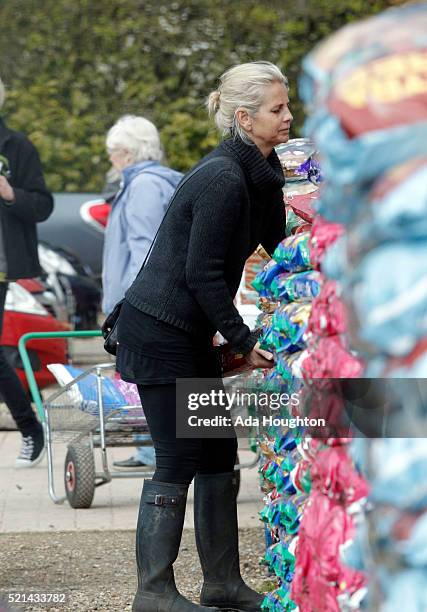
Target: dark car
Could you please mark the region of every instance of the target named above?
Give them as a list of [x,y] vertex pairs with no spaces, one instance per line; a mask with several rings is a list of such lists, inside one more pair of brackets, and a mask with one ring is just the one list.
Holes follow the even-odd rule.
[[89,276],[100,281],[102,270],[102,256],[105,225],[109,210],[109,206],[99,194],[87,193],[77,193],[73,194],[61,193],[54,193],[55,206],[52,214],[45,222],[38,224],[38,234],[40,239],[55,249],[64,249],[69,253],[76,256],[81,262]]
[[58,303],[67,314],[67,319],[76,330],[98,329],[98,316],[101,304],[101,289],[99,284],[87,270],[87,266],[83,265],[77,257],[64,248],[54,247],[40,240],[38,249],[40,262],[44,274],[43,279],[55,293]]

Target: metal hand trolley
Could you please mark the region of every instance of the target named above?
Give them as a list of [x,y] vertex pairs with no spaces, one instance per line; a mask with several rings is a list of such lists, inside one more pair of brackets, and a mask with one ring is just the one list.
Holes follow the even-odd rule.
[[[81,374],[51,394],[43,401],[40,394],[26,347],[27,342],[31,340],[100,337],[101,331],[70,331],[64,332],[30,333],[22,336],[19,342],[19,350],[32,397],[37,409],[38,415],[44,426],[47,454],[49,495],[55,503],[60,504],[67,499],[72,508],[89,508],[92,503],[96,487],[106,484],[114,478],[132,478],[151,477],[154,473],[152,468],[141,470],[114,470],[109,467],[107,448],[120,446],[153,445],[148,436],[148,427],[140,405],[117,404],[104,406],[103,389],[106,378],[114,374],[114,363],[98,364],[87,369]],[[68,442],[64,470],[65,495],[59,495],[56,490],[53,465],[54,451],[54,442]],[[78,393],[77,384],[86,380],[90,398],[83,398],[84,402],[72,400]],[[96,469],[95,462],[95,449],[99,449],[101,459],[100,468]],[[145,434],[148,440],[135,442],[134,434]]]
[[[114,470],[109,467],[107,447],[119,447],[152,446],[147,423],[141,405],[118,404],[105,406],[103,391],[106,378],[114,376],[115,364],[110,362],[94,365],[43,400],[38,387],[26,346],[29,340],[80,338],[101,337],[101,331],[94,331],[79,331],[28,333],[21,337],[18,347],[31,394],[40,420],[44,426],[47,454],[49,495],[54,503],[61,504],[67,499],[72,508],[87,508],[91,506],[96,488],[112,481],[113,478],[130,478],[153,477],[153,469],[148,466],[143,470]],[[67,450],[64,468],[64,479],[65,495],[58,495],[55,486],[53,459],[53,442],[67,442]],[[238,463],[235,467],[235,489],[237,497],[240,485],[240,469],[253,468],[258,464],[259,456],[257,451],[254,460],[243,464]],[[90,397],[77,401],[73,399],[79,383],[85,380],[90,389]],[[95,449],[99,449],[101,460],[101,468],[97,470],[95,463]],[[144,434],[144,441],[135,440],[135,434]]]

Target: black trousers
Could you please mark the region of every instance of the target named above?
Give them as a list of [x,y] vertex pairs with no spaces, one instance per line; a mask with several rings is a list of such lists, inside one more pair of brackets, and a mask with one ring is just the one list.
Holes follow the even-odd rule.
[[153,442],[156,456],[156,468],[153,480],[164,482],[180,484],[190,484],[196,473],[219,473],[232,472],[236,461],[237,445],[237,438],[197,439],[185,439],[176,437],[176,389],[175,384],[161,384],[159,385],[138,385],[139,393]]
[[[31,406],[29,399],[15,371],[11,366],[8,361],[1,346],[0,347],[0,392],[13,417],[20,432],[25,436],[39,430],[41,426],[36,418]],[[7,290],[7,283],[0,282],[0,336],[3,328],[3,320],[5,301]]]

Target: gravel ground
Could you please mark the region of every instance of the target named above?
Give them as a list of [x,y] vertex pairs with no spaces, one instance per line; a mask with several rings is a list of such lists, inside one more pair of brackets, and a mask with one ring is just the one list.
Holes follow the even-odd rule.
[[[63,612],[85,612],[94,611],[123,612],[130,610],[136,585],[136,570],[134,560],[134,531],[89,531],[85,532],[61,532],[49,534],[36,533],[18,534],[5,534],[1,535],[0,558],[0,610],[22,610],[26,612],[44,610]],[[260,590],[271,588],[271,581],[267,576],[265,568],[258,564],[264,552],[264,540],[262,527],[240,529],[240,551],[242,575],[253,588]],[[183,595],[197,603],[201,582],[201,572],[195,547],[193,530],[185,529],[179,556],[175,565],[176,583]],[[63,605],[27,604],[22,607],[2,608],[2,601],[6,602],[12,590],[18,592],[47,592],[66,593],[67,601]]]

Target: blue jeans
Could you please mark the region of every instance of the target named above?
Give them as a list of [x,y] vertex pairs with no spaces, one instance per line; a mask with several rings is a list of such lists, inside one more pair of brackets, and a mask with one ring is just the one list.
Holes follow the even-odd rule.
[[[155,451],[153,446],[137,446],[135,456],[138,460],[149,466],[155,466]],[[150,434],[135,434],[134,439],[136,442],[140,442],[151,439]]]

